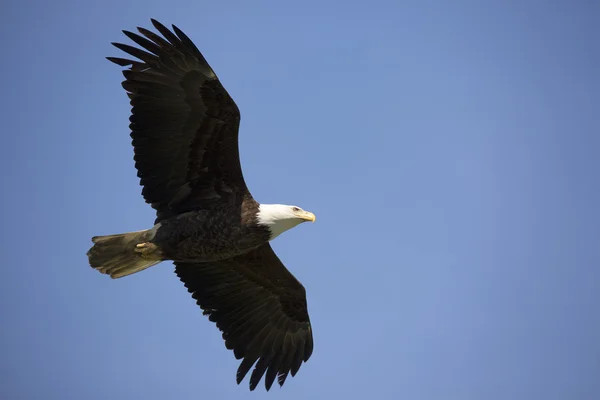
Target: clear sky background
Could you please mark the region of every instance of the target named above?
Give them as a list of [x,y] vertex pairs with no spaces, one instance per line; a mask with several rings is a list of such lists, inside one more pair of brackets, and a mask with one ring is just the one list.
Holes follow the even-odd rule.
[[[592,1],[251,1],[12,1],[0,4],[1,83],[2,271],[0,282],[0,398],[5,399],[331,399],[600,399],[600,94],[600,3]],[[306,287],[315,340],[315,353],[295,377],[266,394],[262,383],[254,393],[235,383],[236,361],[213,324],[206,319],[167,263],[122,280],[111,280],[88,267],[86,255],[91,236],[150,228],[155,214],[142,200],[133,164],[128,127],[129,107],[119,68],[103,58],[122,55],[109,42],[127,40],[120,30],[150,25],[150,17],[181,27],[203,52],[242,111],[241,158],[247,182],[258,201],[295,204],[317,213],[317,224],[304,224],[272,242],[278,255]]]

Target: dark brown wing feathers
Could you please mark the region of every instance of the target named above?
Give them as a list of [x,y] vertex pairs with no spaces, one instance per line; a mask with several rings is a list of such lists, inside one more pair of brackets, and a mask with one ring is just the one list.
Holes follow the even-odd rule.
[[312,354],[313,346],[312,332],[307,309],[305,289],[285,267],[273,251],[270,245],[266,244],[254,251],[234,258],[217,262],[193,264],[175,262],[177,274],[209,319],[221,330],[227,348],[233,350],[236,358],[242,360],[237,373],[237,382],[240,383],[256,362],[250,378],[250,389],[254,389],[265,374],[265,386],[268,391],[276,378],[281,386],[289,374],[295,375],[303,361],[307,361]]
[[157,210],[158,220],[178,213],[201,208],[211,208],[215,202],[230,202],[235,204],[248,195],[239,160],[238,135],[240,116],[238,108],[198,49],[182,31],[173,26],[174,33],[158,22],[152,19],[154,26],[164,38],[143,28],[137,28],[143,36],[124,30],[125,35],[142,48],[113,42],[116,47],[141,61],[109,57],[109,60],[121,66],[131,66],[122,72],[126,80],[122,84],[131,99],[132,113],[130,120],[131,135],[134,148],[134,159],[143,188],[142,193],[146,201]]

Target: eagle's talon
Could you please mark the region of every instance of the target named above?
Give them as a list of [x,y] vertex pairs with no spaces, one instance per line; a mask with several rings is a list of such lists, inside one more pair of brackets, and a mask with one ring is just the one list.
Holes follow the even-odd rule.
[[135,249],[133,250],[137,253],[140,254],[141,257],[145,258],[149,258],[149,256],[157,250],[157,246],[155,244],[148,242],[143,243],[137,244]]

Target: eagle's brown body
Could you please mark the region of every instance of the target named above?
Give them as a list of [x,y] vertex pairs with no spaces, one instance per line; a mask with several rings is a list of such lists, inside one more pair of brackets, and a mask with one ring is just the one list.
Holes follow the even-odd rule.
[[222,260],[243,254],[260,246],[268,243],[270,235],[268,228],[258,225],[254,213],[247,212],[241,214],[234,210],[223,208],[224,209],[192,211],[163,220],[160,224],[151,242],[157,246],[165,260],[170,260],[184,262],[205,262]]

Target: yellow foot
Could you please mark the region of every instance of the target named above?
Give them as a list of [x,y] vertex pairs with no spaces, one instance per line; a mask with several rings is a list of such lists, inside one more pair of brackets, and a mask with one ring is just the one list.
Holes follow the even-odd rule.
[[143,258],[153,258],[152,256],[158,249],[158,248],[155,244],[148,242],[144,242],[146,243],[141,243],[136,245],[136,247],[134,251],[139,254]]

